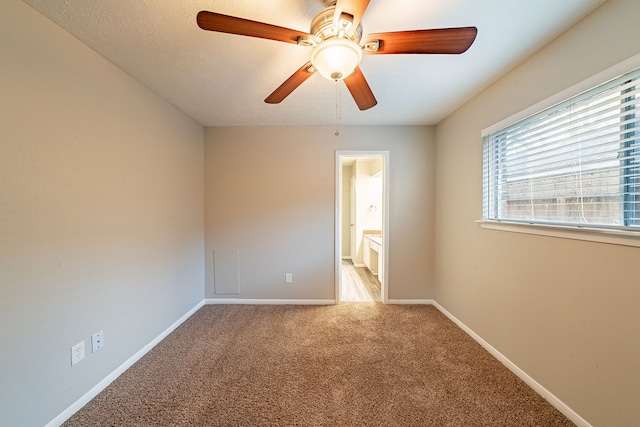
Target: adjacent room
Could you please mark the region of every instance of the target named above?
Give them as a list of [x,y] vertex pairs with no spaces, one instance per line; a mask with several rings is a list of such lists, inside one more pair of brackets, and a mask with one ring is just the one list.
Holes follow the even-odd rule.
[[[3,0],[0,13],[0,426],[87,425],[86,412],[120,400],[141,409],[127,421],[150,411],[168,425],[337,425],[351,423],[397,425],[522,425],[635,426],[640,418],[640,140],[640,3],[636,0],[411,0],[399,3],[374,0],[175,1]],[[329,47],[340,48],[351,63],[347,68],[323,68]],[[141,389],[170,388],[172,400],[145,400]],[[363,289],[345,294],[349,275],[364,278]],[[193,356],[200,351],[227,364],[212,366]],[[197,402],[189,397],[213,388],[216,398]],[[145,360],[148,368],[144,387],[135,385]],[[216,410],[197,419],[194,414],[209,406]],[[265,409],[261,419],[245,407]],[[247,391],[255,381],[271,386]]]

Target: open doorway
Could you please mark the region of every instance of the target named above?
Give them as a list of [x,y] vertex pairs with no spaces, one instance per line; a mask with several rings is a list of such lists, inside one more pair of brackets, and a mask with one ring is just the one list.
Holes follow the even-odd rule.
[[336,151],[336,209],[335,217],[336,255],[335,264],[336,302],[345,301],[381,301],[386,303],[388,299],[388,260],[389,256],[388,243],[388,199],[389,153],[385,151]]

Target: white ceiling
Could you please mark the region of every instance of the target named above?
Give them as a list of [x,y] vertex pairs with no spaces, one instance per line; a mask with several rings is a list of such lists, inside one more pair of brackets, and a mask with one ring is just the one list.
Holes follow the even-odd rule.
[[[322,0],[108,0],[23,0],[204,126],[287,125],[334,125],[336,121],[336,84],[315,74],[280,104],[270,105],[262,101],[278,86],[309,59],[310,48],[269,40],[203,31],[196,24],[196,13],[203,9],[308,32],[311,20],[323,7]],[[359,111],[343,83],[339,83],[341,111],[340,125],[434,125],[499,77],[592,11],[606,0],[412,0],[394,1],[372,0],[363,18],[363,34],[403,30],[472,26],[478,27],[478,36],[470,49],[462,55],[386,55],[364,56],[361,67],[378,101],[378,105],[367,111]]]

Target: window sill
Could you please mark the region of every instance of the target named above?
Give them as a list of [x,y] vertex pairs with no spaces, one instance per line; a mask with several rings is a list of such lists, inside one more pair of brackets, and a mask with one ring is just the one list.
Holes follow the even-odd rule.
[[560,238],[626,246],[636,247],[640,247],[640,232],[627,231],[603,229],[556,226],[552,225],[529,224],[478,220],[480,227],[485,229],[537,235]]

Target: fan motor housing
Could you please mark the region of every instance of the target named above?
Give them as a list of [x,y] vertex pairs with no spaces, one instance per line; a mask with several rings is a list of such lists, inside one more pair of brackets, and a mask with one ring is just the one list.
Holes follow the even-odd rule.
[[329,38],[340,36],[350,40],[356,43],[359,43],[362,36],[362,25],[358,25],[357,29],[352,27],[353,17],[347,14],[343,14],[339,20],[339,26],[337,29],[334,23],[335,6],[331,6],[326,8],[313,18],[310,28],[310,33],[314,35],[319,43]]

